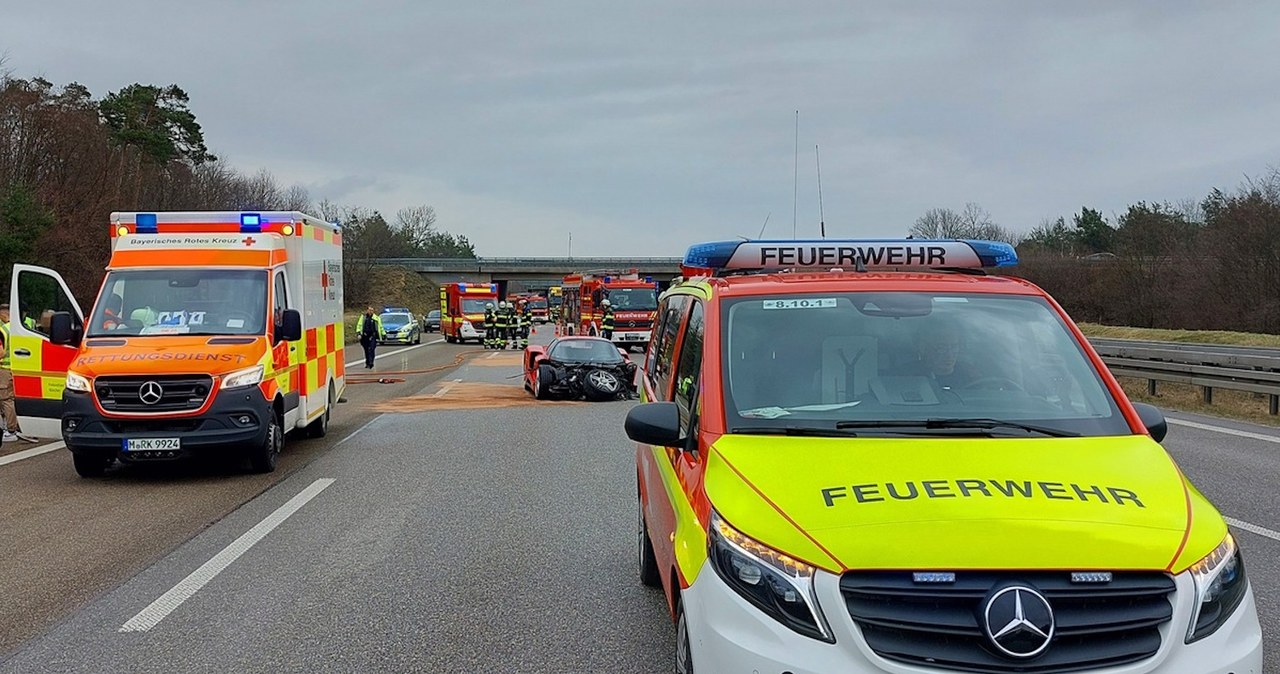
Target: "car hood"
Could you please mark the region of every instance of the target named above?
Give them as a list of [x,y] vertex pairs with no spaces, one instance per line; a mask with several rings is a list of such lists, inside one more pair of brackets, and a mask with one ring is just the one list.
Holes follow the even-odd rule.
[[266,339],[262,337],[223,337],[166,335],[145,337],[93,338],[86,341],[69,368],[85,376],[151,374],[177,374],[194,373],[220,375],[257,364],[266,349]]
[[709,454],[704,490],[711,505],[734,527],[767,545],[834,572],[851,569],[979,569],[983,568],[1158,569],[1181,570],[1212,550],[1227,533],[1222,517],[1189,485],[1167,453],[1147,436],[1092,438],[815,438],[727,435],[717,439]]

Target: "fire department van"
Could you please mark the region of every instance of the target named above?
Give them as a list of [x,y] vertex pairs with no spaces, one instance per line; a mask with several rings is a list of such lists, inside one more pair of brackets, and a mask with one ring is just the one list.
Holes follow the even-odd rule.
[[47,329],[31,330],[14,320],[12,365],[22,426],[41,435],[61,434],[82,477],[99,475],[116,460],[128,462],[162,461],[215,452],[244,452],[255,471],[273,471],[287,431],[302,430],[313,436],[325,435],[333,406],[344,390],[341,236],[336,226],[296,212],[162,212],[111,214],[111,257],[97,301],[86,318],[59,275],[49,269],[15,264],[10,304],[33,314],[50,314]]
[[499,305],[497,284],[487,283],[448,283],[440,286],[441,332],[448,343],[458,343],[473,339],[478,343],[483,343],[485,331],[484,324],[484,316],[487,304]]
[[630,410],[624,428],[636,443],[638,563],[641,582],[663,589],[677,630],[676,672],[862,673],[867,672],[1059,672],[1260,674],[1263,637],[1243,558],[1222,516],[1189,482],[1159,443],[1168,429],[1159,409],[1130,402],[1088,342],[1053,298],[1023,279],[986,274],[987,268],[1017,264],[1012,246],[980,241],[822,241],[723,242],[692,246],[684,261],[688,279],[663,294],[653,345],[639,378],[644,403]]
[[611,341],[622,347],[648,347],[657,303],[657,284],[649,277],[640,277],[636,270],[626,272],[590,272],[566,276],[562,282],[564,331],[568,334],[596,336],[600,334],[603,316],[602,301],[608,298],[614,312],[614,330]]

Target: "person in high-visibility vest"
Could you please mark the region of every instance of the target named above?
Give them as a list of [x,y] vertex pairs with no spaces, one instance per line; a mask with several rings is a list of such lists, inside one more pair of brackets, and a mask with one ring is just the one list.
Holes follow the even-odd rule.
[[3,420],[5,427],[2,438],[4,442],[11,442],[19,440],[30,441],[35,440],[22,434],[16,413],[14,383],[10,361],[10,308],[8,304],[0,304],[0,416]]
[[507,303],[500,300],[495,317],[495,326],[497,333],[496,343],[495,348],[502,349],[506,349],[509,325],[509,315],[507,309]]
[[365,313],[361,315],[356,324],[356,331],[365,354],[365,369],[372,369],[374,365],[376,347],[380,340],[385,339],[385,330],[378,315],[376,315],[373,307],[368,307]]
[[529,302],[520,299],[520,348],[529,347],[529,332],[534,324],[534,313],[529,307]]
[[484,349],[495,349],[497,345],[498,334],[497,325],[497,317],[495,312],[493,302],[486,303],[484,318],[485,336]]
[[507,306],[508,322],[508,333],[506,337],[508,347],[513,349],[517,348],[522,320],[514,302],[508,302]]
[[604,299],[601,303],[603,313],[601,321],[601,336],[605,339],[611,340],[614,329],[614,314],[611,303],[608,299]]

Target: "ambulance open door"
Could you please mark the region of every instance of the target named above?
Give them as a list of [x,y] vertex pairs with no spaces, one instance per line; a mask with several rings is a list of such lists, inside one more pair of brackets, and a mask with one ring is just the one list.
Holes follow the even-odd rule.
[[8,302],[10,307],[10,344],[6,345],[14,381],[15,404],[20,426],[25,434],[43,438],[61,438],[62,397],[68,367],[78,352],[78,345],[54,345],[49,340],[49,319],[55,312],[69,312],[78,334],[83,334],[84,315],[59,273],[43,267],[15,264],[13,268]]

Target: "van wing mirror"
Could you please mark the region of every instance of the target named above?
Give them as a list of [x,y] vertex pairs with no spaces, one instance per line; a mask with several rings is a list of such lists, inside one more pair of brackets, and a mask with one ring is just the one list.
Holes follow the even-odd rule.
[[679,409],[674,402],[654,402],[635,406],[628,412],[624,425],[625,431],[629,438],[636,442],[656,446],[678,447],[684,445],[680,427]]
[[1143,403],[1133,403],[1134,408],[1138,413],[1140,419],[1147,430],[1156,442],[1162,442],[1167,435],[1168,427],[1167,421],[1160,409],[1152,405]]
[[74,325],[74,318],[70,312],[54,312],[50,318],[50,342],[59,345],[79,346],[80,336]]
[[277,330],[276,338],[277,342],[282,341],[299,341],[302,337],[302,321],[300,312],[295,309],[285,309],[281,316],[281,322]]

